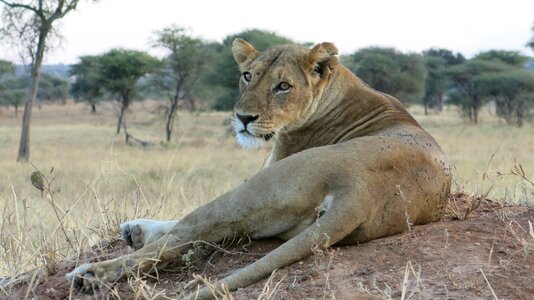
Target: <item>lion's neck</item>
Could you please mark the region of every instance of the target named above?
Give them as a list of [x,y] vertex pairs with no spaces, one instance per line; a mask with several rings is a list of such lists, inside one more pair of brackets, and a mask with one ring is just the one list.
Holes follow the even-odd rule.
[[374,134],[397,125],[405,124],[419,126],[415,120],[408,114],[399,101],[392,97],[376,91],[369,87],[343,66],[339,66],[332,74],[330,82],[325,88],[319,101],[316,110],[305,123],[296,130],[279,134],[273,147],[271,163],[293,154],[307,149],[339,143],[359,137]]

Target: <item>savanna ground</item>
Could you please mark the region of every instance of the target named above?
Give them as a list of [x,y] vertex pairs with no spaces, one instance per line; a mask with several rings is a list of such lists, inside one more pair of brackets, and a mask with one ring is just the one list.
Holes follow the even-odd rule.
[[[269,148],[251,151],[239,149],[226,127],[229,113],[180,114],[172,144],[162,145],[164,125],[155,102],[148,101],[135,104],[127,118],[129,132],[135,137],[155,143],[147,147],[125,145],[124,136],[114,134],[115,119],[111,106],[100,107],[98,115],[92,115],[84,104],[47,105],[35,110],[33,119],[31,164],[16,164],[20,120],[10,111],[0,110],[0,259],[0,298],[64,299],[78,297],[64,280],[64,274],[80,262],[116,256],[129,251],[117,238],[119,223],[135,218],[176,219],[235,186],[261,169]],[[448,108],[440,115],[424,116],[418,106],[409,109],[441,145],[454,167],[454,185],[447,217],[441,222],[415,227],[403,234],[352,247],[333,247],[277,272],[270,278],[233,294],[236,299],[276,299],[439,298],[443,299],[482,298],[529,299],[534,293],[534,234],[532,230],[534,193],[533,177],[534,125],[520,129],[504,125],[486,109],[478,126],[465,123],[454,108]],[[281,241],[271,240],[250,244],[242,242],[212,252],[201,247],[206,256],[188,255],[170,271],[162,271],[157,278],[133,276],[104,294],[85,297],[138,298],[177,298],[185,287],[194,287],[193,274],[201,275],[196,281],[214,280],[235,271],[278,245]],[[43,195],[31,185],[29,177],[36,167],[54,181]]]

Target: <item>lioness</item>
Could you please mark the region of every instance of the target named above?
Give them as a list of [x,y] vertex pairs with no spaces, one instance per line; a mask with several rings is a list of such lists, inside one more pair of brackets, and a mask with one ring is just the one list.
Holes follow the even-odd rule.
[[[401,232],[412,224],[421,224],[439,220],[450,190],[450,169],[438,144],[409,114],[396,98],[371,89],[339,62],[336,47],[330,43],[321,43],[310,49],[295,45],[274,46],[261,53],[241,38],[233,42],[233,55],[241,71],[240,92],[233,115],[233,125],[239,144],[245,147],[256,147],[270,139],[274,140],[269,166],[236,188],[193,211],[181,220],[168,222],[144,220],[135,220],[122,225],[122,236],[137,252],[111,260],[80,266],[66,276],[77,289],[88,291],[99,285],[115,282],[129,272],[149,272],[179,257],[196,240],[215,242],[234,236],[248,236],[255,239],[277,237],[287,240],[284,244],[252,264],[217,282],[218,286],[226,284],[231,291],[247,286],[269,275],[274,270],[288,265],[309,255],[314,247],[326,247],[336,244],[355,244]],[[198,293],[198,298],[211,298],[210,292],[205,288]]]

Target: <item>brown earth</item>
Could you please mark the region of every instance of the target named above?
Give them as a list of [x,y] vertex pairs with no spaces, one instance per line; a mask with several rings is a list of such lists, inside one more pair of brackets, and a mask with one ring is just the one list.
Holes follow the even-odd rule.
[[[333,247],[324,251],[316,251],[315,255],[277,271],[271,278],[232,293],[234,299],[257,299],[263,294],[262,299],[268,299],[268,293],[274,292],[270,299],[367,299],[384,298],[449,299],[534,299],[534,252],[534,233],[529,231],[534,221],[534,207],[500,205],[493,201],[457,194],[451,197],[448,213],[441,222],[413,227],[406,233],[376,240],[360,245],[345,247]],[[276,240],[263,240],[250,243],[237,243],[198,258],[194,255],[188,256],[190,262],[160,271],[157,277],[144,277],[130,276],[129,280],[118,283],[111,290],[101,291],[94,295],[76,295],[64,278],[65,273],[73,269],[76,262],[62,262],[51,270],[35,272],[0,290],[0,298],[15,299],[31,298],[38,299],[91,299],[114,298],[130,299],[139,298],[176,299],[188,282],[187,290],[191,291],[198,281],[193,281],[193,274],[200,274],[211,281],[228,275],[259,258],[283,242]],[[82,255],[80,262],[92,261],[114,257],[130,251],[120,240],[104,241]]]

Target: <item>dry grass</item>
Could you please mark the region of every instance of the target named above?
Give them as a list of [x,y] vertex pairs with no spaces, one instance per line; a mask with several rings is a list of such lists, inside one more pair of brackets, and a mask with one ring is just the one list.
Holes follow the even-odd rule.
[[[89,245],[116,232],[117,225],[124,220],[140,217],[163,219],[179,218],[196,207],[234,187],[261,169],[268,152],[267,148],[253,151],[239,149],[225,127],[229,113],[180,114],[173,142],[167,146],[158,144],[164,138],[163,121],[155,115],[156,105],[150,102],[137,103],[127,119],[130,133],[139,138],[156,142],[155,146],[144,148],[125,145],[122,135],[114,135],[115,120],[111,106],[104,109],[97,115],[90,115],[87,106],[69,104],[65,106],[53,105],[34,110],[31,162],[46,174],[53,165],[56,178],[52,186],[54,201],[47,194],[41,199],[41,193],[32,187],[28,176],[35,170],[32,165],[15,163],[19,133],[20,119],[15,119],[11,111],[0,111],[0,228],[0,276],[15,276],[36,267],[52,268],[57,261],[74,255]],[[534,187],[526,180],[510,172],[515,164],[522,164],[526,178],[534,178],[534,165],[531,157],[534,152],[534,126],[528,125],[522,129],[506,126],[486,113],[482,117],[482,125],[475,126],[465,123],[451,107],[441,115],[423,116],[419,106],[410,109],[424,127],[438,140],[454,166],[456,188],[475,194],[489,193],[489,198],[521,203],[533,198]],[[73,246],[69,245],[61,228],[64,228]],[[58,220],[51,203],[57,204]]]
[[534,165],[532,161],[532,153],[534,153],[534,128],[531,124],[521,128],[507,126],[489,113],[489,109],[483,109],[481,117],[481,124],[477,126],[469,124],[460,118],[457,110],[453,107],[447,107],[446,111],[439,115],[424,116],[420,107],[415,107],[410,110],[423,127],[433,135],[447,155],[452,165],[456,187],[477,195],[488,193],[488,198],[514,203],[525,203],[534,198],[534,186],[526,180],[517,175],[511,174],[515,165],[522,164],[528,179],[534,177]]
[[34,112],[31,163],[46,175],[53,165],[55,178],[52,189],[59,190],[54,196],[61,215],[62,223],[75,244],[75,249],[68,247],[47,194],[41,199],[41,193],[31,185],[29,176],[36,169],[30,164],[19,164],[15,162],[19,132],[19,120],[3,113],[0,117],[0,212],[2,216],[0,223],[0,258],[4,263],[0,264],[0,276],[13,276],[32,268],[49,264],[51,256],[56,261],[74,254],[81,249],[112,233],[118,224],[125,220],[140,217],[163,219],[172,219],[181,217],[202,203],[210,200],[237,185],[260,169],[268,150],[246,151],[238,148],[224,127],[228,113],[218,113],[197,115],[183,114],[183,119],[179,119],[174,143],[164,146],[159,145],[164,135],[162,122],[151,113],[152,105],[136,104],[135,113],[129,117],[131,133],[144,139],[155,141],[158,145],[146,148],[124,145],[123,135],[114,135],[114,118],[111,111],[91,117],[84,105],[56,106],[45,107]]

